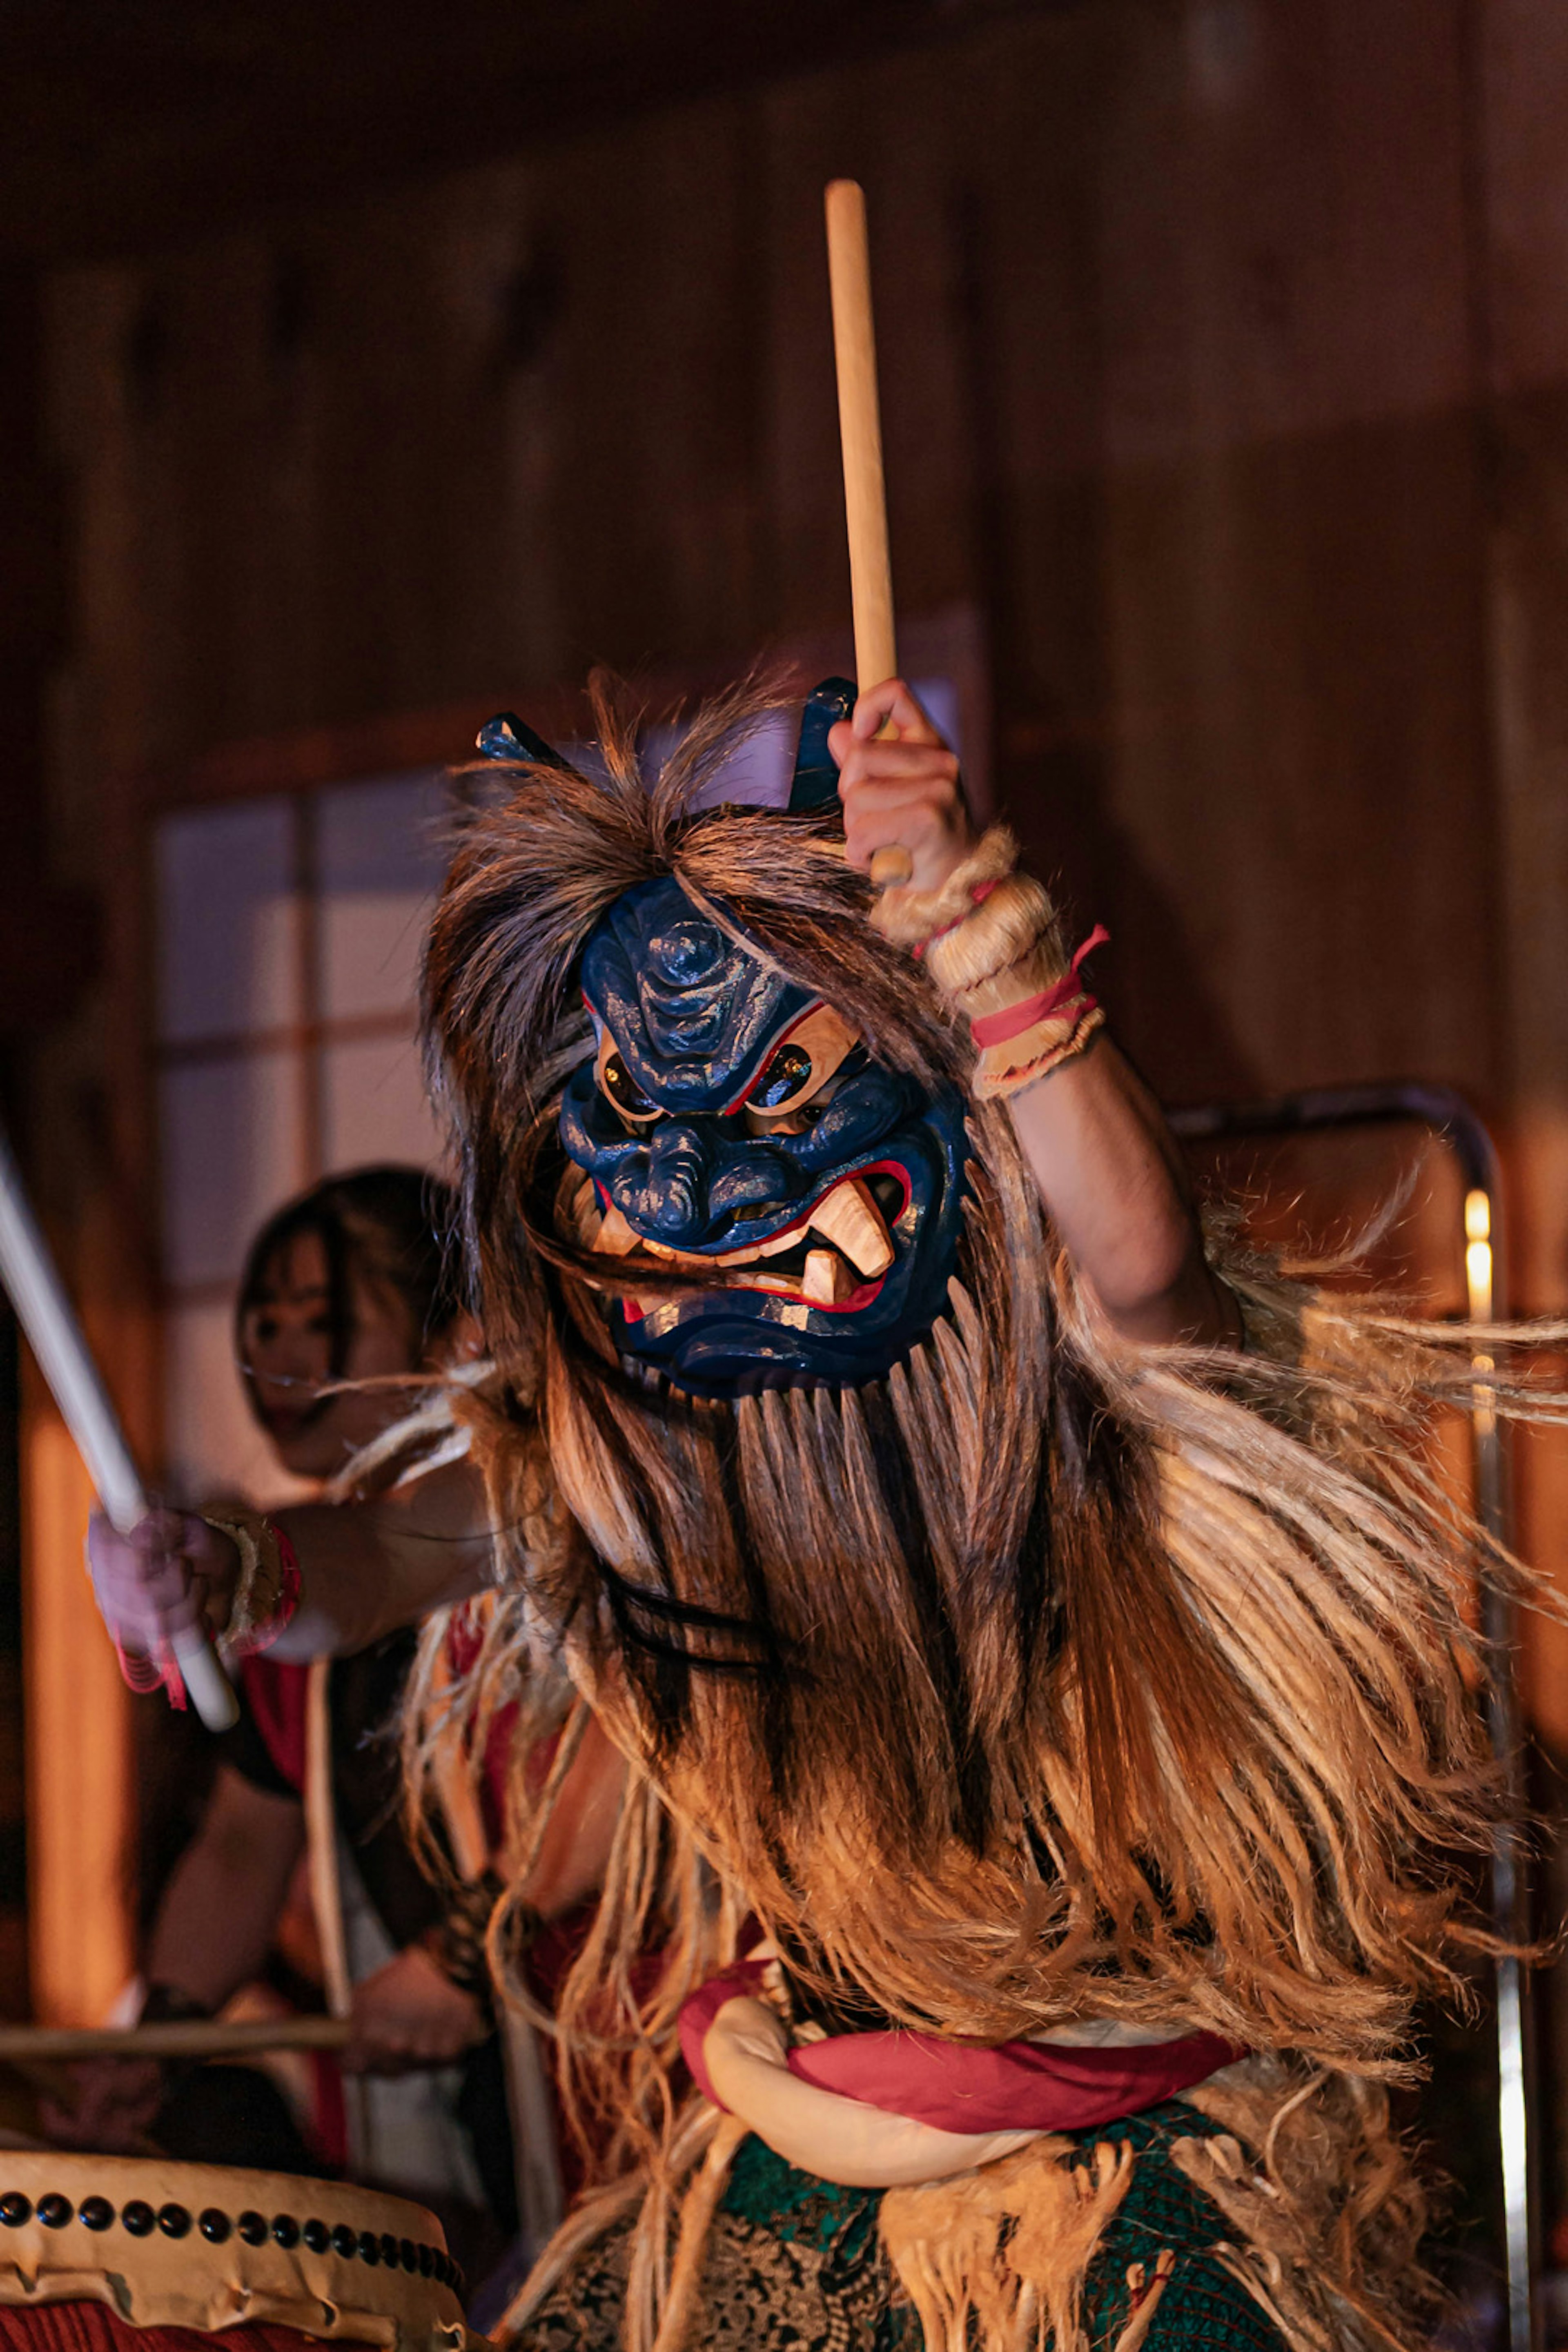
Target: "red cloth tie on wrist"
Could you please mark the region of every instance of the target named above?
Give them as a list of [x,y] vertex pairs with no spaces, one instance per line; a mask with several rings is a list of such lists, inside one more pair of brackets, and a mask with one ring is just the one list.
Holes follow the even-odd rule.
[[971,1036],[977,1050],[1005,1044],[1080,999],[1086,1010],[1095,1008],[1097,1001],[1079,986],[1079,967],[1091,951],[1109,941],[1110,933],[1099,924],[1074,953],[1068,971],[1051,988],[1020,1003],[978,1017],[971,1023]]

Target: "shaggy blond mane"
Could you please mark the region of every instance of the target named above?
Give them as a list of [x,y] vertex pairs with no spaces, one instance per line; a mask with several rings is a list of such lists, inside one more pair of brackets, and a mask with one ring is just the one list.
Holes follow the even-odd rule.
[[[994,2042],[1091,2017],[1173,2031],[1194,2027],[1364,2079],[1400,2072],[1415,1995],[1454,1984],[1455,1952],[1482,1938],[1455,1908],[1453,1853],[1486,1837],[1493,1779],[1472,1692],[1481,1669],[1465,1612],[1475,1577],[1519,1572],[1421,1466],[1433,1413],[1467,1394],[1466,1334],[1427,1332],[1281,1276],[1227,1245],[1217,1263],[1244,1306],[1245,1352],[1114,1344],[1076,1290],[1002,1109],[975,1110],[965,1228],[948,1314],[884,1382],[694,1405],[613,1360],[596,1301],[605,1267],[556,1223],[560,1087],[586,1045],[574,971],[592,926],[626,887],[661,874],[858,1027],[879,1057],[929,1082],[963,1079],[967,1053],[916,965],[863,922],[868,894],[822,822],[747,810],[689,814],[689,796],[758,707],[739,698],[705,716],[661,777],[639,773],[631,723],[601,701],[605,777],[520,765],[508,800],[469,827],[435,918],[425,974],[429,1051],[461,1144],[469,1247],[497,1372],[465,1406],[498,1528],[498,1628],[472,1690],[581,1690],[636,1769],[599,1919],[557,2021],[578,2098],[620,2118],[612,2169],[639,2163],[659,2199],[707,2143],[669,2087],[675,2019],[684,1994],[730,1956],[747,1915],[777,1938],[805,1996],[826,2010],[868,2003],[907,2024]],[[650,1948],[666,1955],[651,1991],[633,1966]],[[1493,1406],[1538,1409],[1501,1381]]]

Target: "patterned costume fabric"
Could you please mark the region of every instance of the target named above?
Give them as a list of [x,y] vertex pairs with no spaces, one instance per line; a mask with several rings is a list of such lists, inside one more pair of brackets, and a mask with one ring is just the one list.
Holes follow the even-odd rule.
[[[921,2352],[921,2332],[913,2311],[901,2296],[878,2232],[880,2191],[845,2188],[813,2179],[752,2137],[743,2144],[708,2236],[700,2326],[686,2352]],[[1083,2330],[1091,2352],[1113,2352],[1135,2315],[1134,2284],[1153,2280],[1162,2253],[1176,2257],[1142,2343],[1152,2352],[1224,2346],[1230,2352],[1281,2352],[1282,2337],[1213,2250],[1229,2237],[1224,2215],[1170,2160],[1173,2140],[1214,2137],[1216,2127],[1179,2101],[1075,2137],[1088,2161],[1095,2147],[1128,2145],[1135,2153],[1131,2185],[1088,2270],[1083,2298]],[[587,2253],[514,2342],[515,2352],[620,2352],[629,2224],[622,2224]]]

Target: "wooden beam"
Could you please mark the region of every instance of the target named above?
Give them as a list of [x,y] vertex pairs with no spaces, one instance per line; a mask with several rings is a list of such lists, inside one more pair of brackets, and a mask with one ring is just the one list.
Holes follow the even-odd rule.
[[29,1970],[34,2014],[45,2025],[83,2025],[100,2022],[131,1975],[135,1961],[124,1871],[133,1847],[128,1696],[96,1609],[82,1558],[92,1494],[84,1468],[31,1363],[25,1375],[22,1438],[28,1874]]

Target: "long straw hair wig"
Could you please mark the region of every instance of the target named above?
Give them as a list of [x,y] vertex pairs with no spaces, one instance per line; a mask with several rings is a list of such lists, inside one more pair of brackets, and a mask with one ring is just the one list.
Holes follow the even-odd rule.
[[468,1241],[497,1377],[470,1411],[496,1520],[504,1615],[516,1647],[563,1665],[633,1764],[634,1795],[595,1949],[625,1988],[630,1942],[660,1929],[691,1977],[727,1955],[748,1912],[774,1935],[823,2015],[871,2006],[910,2025],[997,2041],[1090,2016],[1173,2031],[1185,2024],[1352,2069],[1394,2066],[1413,1992],[1447,1975],[1454,1935],[1451,1852],[1480,1837],[1489,1798],[1463,1601],[1477,1560],[1513,1572],[1422,1467],[1426,1421],[1469,1377],[1412,1329],[1323,1297],[1224,1245],[1248,1329],[1245,1351],[1132,1348],[1110,1338],[1058,1250],[1004,1109],[974,1110],[963,1247],[947,1313],[883,1381],[693,1403],[616,1360],[595,1297],[606,1276],[565,1213],[556,1122],[564,1076],[591,1048],[575,967],[595,922],[632,885],[670,874],[713,919],[838,1009],[879,1058],[931,1084],[963,1077],[967,1053],[916,964],[863,921],[868,895],[824,820],[691,803],[762,698],[739,695],[702,714],[656,779],[640,772],[633,722],[600,693],[600,772],[520,762],[505,800],[468,822],[434,921],[425,974],[429,1052],[459,1138]]

